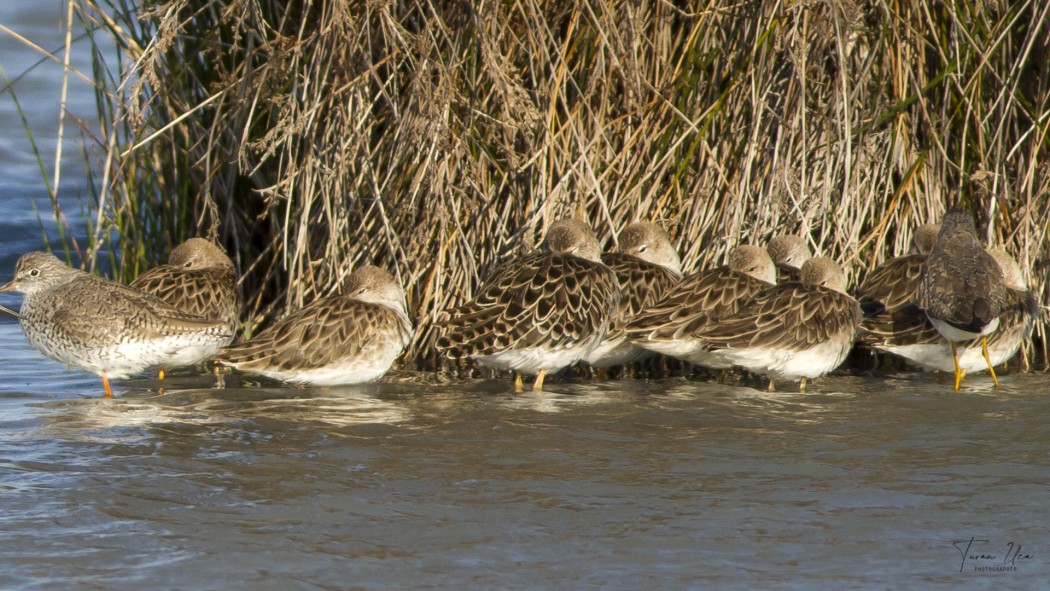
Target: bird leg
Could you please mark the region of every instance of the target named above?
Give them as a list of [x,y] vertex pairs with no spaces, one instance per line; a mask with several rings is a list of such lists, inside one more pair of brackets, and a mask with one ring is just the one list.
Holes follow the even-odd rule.
[[961,381],[964,375],[959,365],[957,349],[956,345],[954,341],[949,341],[953,356],[955,378],[954,385],[954,391],[958,392]]
[[542,391],[544,379],[548,369],[541,369],[538,373],[536,379],[533,384],[532,389],[535,393],[536,392]]
[[602,367],[603,368],[598,368],[596,373],[596,377],[598,381],[607,381],[607,372],[606,368]]
[[800,382],[800,393],[806,394],[806,391],[807,380],[803,376]]
[[987,348],[987,337],[982,337],[982,353],[985,360],[987,364],[992,378],[995,384],[996,389],[1001,388],[999,383],[990,359]]
[[112,392],[109,380],[105,372],[102,372],[100,375],[102,383],[104,390],[104,398],[112,398]]
[[774,379],[770,377],[767,391],[770,392],[775,392],[775,386]]
[[515,388],[515,392],[519,393],[524,391],[524,386],[522,376],[520,372],[515,371],[515,380],[514,384]]

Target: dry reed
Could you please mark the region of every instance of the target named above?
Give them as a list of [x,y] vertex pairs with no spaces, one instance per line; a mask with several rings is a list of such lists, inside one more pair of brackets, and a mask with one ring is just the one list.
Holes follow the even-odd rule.
[[[1046,160],[1050,111],[1050,4],[1035,0],[960,3],[871,0],[707,2],[687,8],[661,0],[504,1],[500,2],[201,0],[146,1],[139,10],[122,0],[72,0],[86,29],[111,33],[121,49],[119,64],[101,64],[96,73],[104,127],[96,137],[102,183],[95,249],[117,240],[125,276],[135,275],[185,236],[212,233],[230,248],[244,277],[248,330],[335,288],[352,266],[366,262],[388,267],[403,281],[419,327],[406,364],[432,368],[436,313],[467,298],[495,263],[537,243],[548,223],[563,216],[583,215],[610,246],[618,229],[635,220],[658,220],[672,233],[689,271],[719,263],[737,242],[763,242],[776,232],[801,232],[816,249],[847,264],[853,276],[906,249],[913,229],[957,202],[973,209],[987,241],[1006,246],[1032,274],[1042,303],[1048,291],[1034,264],[1050,255],[1050,176]],[[1047,366],[1044,346],[1037,364]]]

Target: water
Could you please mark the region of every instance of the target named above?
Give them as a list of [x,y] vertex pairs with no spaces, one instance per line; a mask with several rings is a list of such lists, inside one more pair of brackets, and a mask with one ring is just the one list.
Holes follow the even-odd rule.
[[[97,378],[46,360],[27,345],[16,322],[0,317],[0,555],[0,589],[176,589],[603,588],[1032,589],[1050,587],[1049,397],[1047,375],[1004,376],[1002,391],[991,390],[987,376],[970,376],[959,395],[924,373],[875,378],[836,376],[814,382],[808,396],[686,380],[587,383],[553,379],[548,393],[512,395],[509,380],[445,384],[432,376],[397,375],[385,383],[346,389],[294,389],[236,379],[217,391],[208,377],[177,373],[158,395],[156,381],[146,378],[118,383],[116,399],[102,400]],[[0,248],[0,280],[7,281],[16,256],[41,245],[28,200],[45,199],[35,167],[10,120],[11,101],[0,100],[6,133],[0,144],[4,167]],[[44,130],[57,114],[57,73],[43,68],[22,98],[35,125]],[[24,4],[0,18],[52,39],[45,47],[58,47],[57,3]],[[3,38],[2,64],[10,77],[27,58]]]

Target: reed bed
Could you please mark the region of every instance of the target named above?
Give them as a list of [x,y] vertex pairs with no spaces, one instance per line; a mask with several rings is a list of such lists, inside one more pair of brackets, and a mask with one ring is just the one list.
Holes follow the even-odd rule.
[[[963,2],[909,0],[713,1],[688,5],[657,0],[368,1],[202,0],[69,0],[88,34],[112,36],[120,50],[116,63],[100,54],[95,74],[102,128],[91,135],[98,192],[91,201],[92,237],[86,258],[101,250],[122,253],[119,273],[129,278],[164,256],[170,245],[195,234],[216,236],[229,248],[243,276],[247,332],[335,288],[354,265],[368,262],[392,269],[405,285],[418,330],[404,363],[421,369],[436,366],[433,323],[441,310],[464,301],[497,262],[535,246],[552,220],[572,215],[587,219],[610,248],[618,231],[634,220],[657,220],[671,232],[688,271],[722,263],[730,247],[793,231],[807,236],[815,250],[844,262],[854,280],[885,258],[906,251],[915,225],[938,220],[951,203],[970,207],[986,240],[1016,254],[1045,304],[1048,287],[1035,263],[1050,256],[1050,137],[1050,4],[1038,0]],[[1047,367],[1045,323],[1039,324],[1028,359]]]

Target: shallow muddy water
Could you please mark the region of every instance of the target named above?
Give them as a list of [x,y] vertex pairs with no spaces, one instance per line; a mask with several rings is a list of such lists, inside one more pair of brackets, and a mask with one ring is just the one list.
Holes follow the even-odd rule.
[[158,395],[154,379],[121,383],[113,400],[100,399],[96,378],[43,359],[26,345],[16,323],[2,322],[0,344],[9,357],[0,369],[0,493],[3,500],[0,587],[24,589],[101,588],[270,589],[429,588],[764,588],[799,585],[811,588],[1038,588],[1050,585],[1047,430],[1050,379],[1043,375],[1005,376],[1001,392],[992,391],[983,376],[970,376],[959,395],[924,373],[882,378],[832,377],[815,382],[809,394],[777,393],[682,379],[595,383],[551,381],[549,393],[513,395],[508,382],[427,383],[431,377],[394,375],[395,381],[356,388],[294,389],[230,379],[225,390],[214,390],[208,376],[175,375]]

